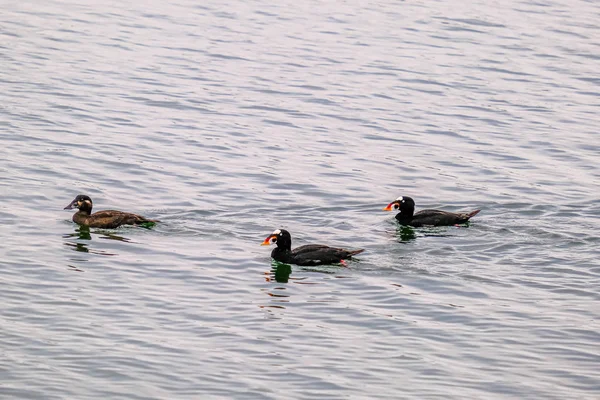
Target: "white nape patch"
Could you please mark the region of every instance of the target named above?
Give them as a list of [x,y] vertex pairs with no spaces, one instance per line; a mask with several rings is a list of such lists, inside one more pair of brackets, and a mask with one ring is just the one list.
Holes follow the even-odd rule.
[[273,235],[277,235],[281,234],[281,230],[278,229],[276,230],[271,234]]
[[399,196],[395,201],[403,201],[403,196]]

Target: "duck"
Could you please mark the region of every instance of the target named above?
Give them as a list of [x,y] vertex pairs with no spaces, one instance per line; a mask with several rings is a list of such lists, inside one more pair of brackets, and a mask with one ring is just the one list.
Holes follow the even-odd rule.
[[63,209],[72,209],[77,208],[78,210],[73,216],[72,220],[77,224],[96,228],[100,228],[113,229],[123,225],[130,225],[153,224],[161,221],[149,219],[136,214],[113,210],[105,210],[96,212],[92,214],[93,203],[90,197],[86,195],[80,194],[67,206]]
[[292,250],[291,246],[292,242],[291,235],[286,229],[277,229],[262,242],[261,245],[269,245],[276,244],[277,247],[272,250],[271,257],[277,261],[288,264],[294,264],[302,266],[309,266],[339,264],[345,265],[344,260],[349,259],[353,256],[363,252],[365,249],[350,250],[339,248],[330,247],[325,245],[315,244],[303,245]]
[[478,209],[470,212],[459,213],[430,209],[422,210],[414,214],[415,206],[415,201],[410,197],[404,196],[400,196],[384,208],[385,211],[401,210],[395,217],[400,224],[414,227],[433,226],[449,226],[466,223],[472,217],[478,214],[482,210]]

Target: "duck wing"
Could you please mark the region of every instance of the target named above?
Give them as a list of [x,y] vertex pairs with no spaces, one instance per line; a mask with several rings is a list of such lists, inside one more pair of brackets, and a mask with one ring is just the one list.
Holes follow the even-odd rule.
[[464,223],[468,221],[472,217],[480,212],[480,210],[476,210],[468,213],[457,213],[438,210],[427,209],[415,213],[409,225],[416,227],[425,226],[447,226]]
[[102,210],[104,211],[99,211],[93,214],[88,217],[88,225],[91,227],[95,227],[111,229],[116,228],[122,225],[136,225],[149,222],[160,222],[157,220],[148,219],[140,215],[114,210]]
[[334,264],[340,263],[342,260],[347,259],[354,255],[358,254],[364,251],[364,249],[354,250],[346,250],[346,249],[330,247],[325,245],[306,245],[297,248],[292,251],[293,264],[294,263],[298,265],[308,266]]
[[331,247],[324,245],[312,244],[308,244],[310,245],[306,245],[300,246],[292,250],[292,254],[297,255],[305,253],[308,253],[320,250],[320,249],[329,248]]

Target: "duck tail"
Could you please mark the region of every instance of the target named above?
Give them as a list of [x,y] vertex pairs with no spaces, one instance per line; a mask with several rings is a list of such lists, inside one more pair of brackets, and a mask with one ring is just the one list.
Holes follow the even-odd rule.
[[139,216],[139,217],[135,222],[136,225],[153,224],[161,222],[162,221],[154,219],[150,219],[143,217]]
[[469,219],[474,216],[478,214],[481,210],[479,209],[477,210],[475,210],[466,214],[467,219]]
[[349,257],[359,254],[365,251],[365,249],[357,249],[359,250],[354,250],[348,251]]

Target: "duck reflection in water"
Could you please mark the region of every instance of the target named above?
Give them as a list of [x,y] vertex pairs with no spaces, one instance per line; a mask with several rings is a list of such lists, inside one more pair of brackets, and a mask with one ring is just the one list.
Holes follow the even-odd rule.
[[292,272],[292,268],[291,265],[287,264],[277,261],[273,260],[271,264],[271,270],[265,274],[269,276],[265,279],[268,281],[275,281],[279,283],[288,283],[290,276]]
[[400,242],[408,242],[413,240],[417,238],[417,236],[413,228],[409,226],[403,225],[397,226],[396,233],[397,236]]
[[[417,233],[413,227],[404,225],[396,226],[396,230],[395,234],[399,242],[403,242],[407,243],[417,239]],[[447,231],[446,227],[430,227],[426,228],[419,229],[420,234],[418,235],[421,237],[450,237],[453,235]],[[468,226],[468,223],[464,224]]]
[[67,240],[64,245],[71,247],[74,251],[106,255],[114,255],[114,254],[102,251],[95,250],[90,250],[87,243],[82,243],[78,241],[92,241],[92,233],[97,234],[100,239],[116,240],[123,242],[131,242],[131,240],[125,237],[117,235],[111,232],[99,231],[91,232],[89,226],[78,226],[73,233],[63,235],[63,238],[68,239],[76,239],[74,240]]
[[[85,226],[80,226],[74,229],[75,232],[63,235],[63,238],[68,239],[76,239],[88,241],[92,240],[91,234],[89,228]],[[75,251],[89,253],[90,249],[89,251],[87,244],[78,242],[79,241],[73,241],[67,240],[64,244],[70,247]]]

